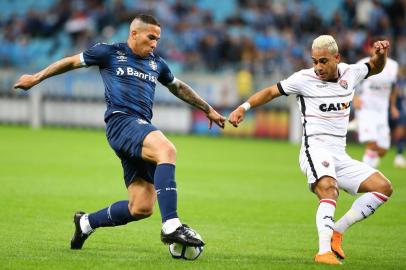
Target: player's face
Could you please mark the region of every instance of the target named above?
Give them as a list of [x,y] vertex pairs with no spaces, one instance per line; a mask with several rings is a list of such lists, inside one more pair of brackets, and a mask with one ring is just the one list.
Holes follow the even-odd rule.
[[337,66],[340,60],[340,58],[339,54],[333,54],[329,53],[327,49],[314,49],[316,50],[312,50],[312,58],[314,70],[316,74],[321,80],[326,81],[336,79],[338,76]]
[[144,26],[137,31],[132,31],[131,36],[132,39],[134,43],[135,53],[141,57],[145,57],[152,53],[155,48],[156,48],[158,40],[160,39],[160,35],[161,31],[160,27],[155,25],[149,24],[145,24]]

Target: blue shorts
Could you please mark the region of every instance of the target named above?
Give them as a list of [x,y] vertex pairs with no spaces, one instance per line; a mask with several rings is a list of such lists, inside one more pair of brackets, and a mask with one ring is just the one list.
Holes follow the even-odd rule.
[[116,113],[109,118],[106,125],[106,135],[110,145],[120,159],[121,159],[126,187],[128,187],[136,177],[140,177],[153,184],[153,180],[156,166],[156,164],[143,160],[141,154],[143,142],[145,138],[149,133],[158,129],[153,125],[142,118],[137,116],[124,114],[120,113]]

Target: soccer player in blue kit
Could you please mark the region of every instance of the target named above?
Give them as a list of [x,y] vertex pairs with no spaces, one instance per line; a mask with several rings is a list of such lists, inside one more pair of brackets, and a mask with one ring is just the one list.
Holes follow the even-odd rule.
[[162,219],[161,242],[168,244],[175,242],[192,246],[201,246],[205,244],[195,231],[180,222],[177,212],[177,192],[175,178],[176,148],[151,122],[154,92],[157,81],[167,87],[175,96],[201,110],[207,114],[210,129],[213,122],[224,129],[225,118],[217,112],[194,91],[190,86],[174,77],[164,60],[153,53],[161,34],[160,24],[154,16],[140,14],[136,16],[131,23],[127,43],[103,44],[97,44],[81,53],[55,62],[36,74],[30,75],[22,75],[13,87],[27,90],[49,77],[79,68],[97,65],[105,86],[105,98],[107,105],[107,109],[105,113],[106,131],[108,142],[121,160],[124,173],[124,178],[128,191],[128,200],[118,201],[103,209],[89,214],[78,212],[74,214],[75,231],[71,241],[71,249],[81,249],[86,239],[95,229],[100,227],[119,226],[151,216],[156,198],[159,205]]

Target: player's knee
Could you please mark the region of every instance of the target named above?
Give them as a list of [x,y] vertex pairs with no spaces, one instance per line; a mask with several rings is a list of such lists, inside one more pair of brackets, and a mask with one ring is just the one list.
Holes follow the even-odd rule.
[[379,157],[384,157],[386,155],[387,151],[387,149],[381,148],[379,148],[377,152],[378,152]]
[[148,205],[134,206],[130,205],[130,215],[136,219],[141,219],[146,218],[152,215],[153,213],[153,207],[147,206]]
[[160,158],[159,162],[175,163],[176,162],[176,158],[177,152],[175,147],[171,142],[167,142],[167,143],[162,144],[160,150]]
[[316,184],[313,189],[316,194],[317,194],[319,198],[327,198],[336,200],[338,197],[339,193],[338,186],[336,180],[330,177],[322,177]]
[[377,192],[379,192],[389,197],[391,196],[393,192],[393,188],[392,184],[388,181],[382,181],[382,182],[377,188]]

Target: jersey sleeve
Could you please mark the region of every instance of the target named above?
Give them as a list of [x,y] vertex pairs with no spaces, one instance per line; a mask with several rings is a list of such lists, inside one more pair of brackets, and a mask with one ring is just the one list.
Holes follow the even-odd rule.
[[166,62],[161,58],[160,61],[160,71],[159,75],[158,80],[161,84],[166,85],[164,86],[171,84],[175,79],[175,78]]
[[277,86],[280,93],[287,96],[291,94],[300,94],[300,73],[298,72],[296,72],[286,79],[283,80],[277,83]]
[[94,45],[94,46],[87,49],[83,52],[80,55],[82,65],[87,66],[91,66],[95,65],[99,66],[103,66],[107,61],[108,56],[110,48],[110,45],[102,43],[98,43]]
[[368,77],[370,73],[370,67],[368,63],[358,63],[360,64],[356,64],[350,65],[351,71],[354,75],[354,85],[358,85],[360,82]]

